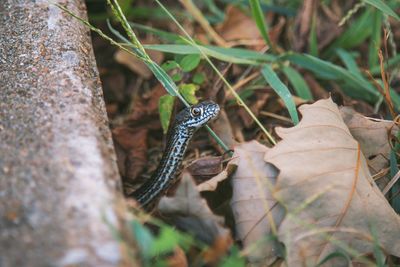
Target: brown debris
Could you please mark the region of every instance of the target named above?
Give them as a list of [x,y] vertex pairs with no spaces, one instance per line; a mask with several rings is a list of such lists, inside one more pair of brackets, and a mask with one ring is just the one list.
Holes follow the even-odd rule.
[[[114,56],[115,60],[119,63],[124,65],[130,69],[132,71],[146,79],[150,79],[153,75],[153,73],[151,72],[143,61],[139,59],[135,56],[123,50],[119,49],[120,50],[117,50]],[[164,54],[161,52],[153,50],[149,50],[147,51],[146,51],[152,60],[158,64],[162,62],[164,58]]]
[[[212,122],[212,128],[215,132],[228,147],[229,148],[233,148],[233,147],[236,143],[233,132],[231,124],[231,120],[229,120],[228,115],[227,115],[225,110],[223,109],[222,108],[219,114],[218,119]],[[214,140],[213,142],[215,147],[222,153],[224,153],[224,152],[219,145],[218,146]]]
[[226,19],[222,24],[217,26],[217,31],[224,39],[232,44],[237,45],[246,45],[260,48],[266,45],[258,29],[256,24],[252,18],[244,14],[241,10],[237,8],[230,4],[226,10]]
[[[265,91],[257,90],[254,94],[255,101],[251,103],[250,108],[250,109],[256,117],[257,117],[259,113],[266,103],[269,98],[270,98],[270,94]],[[238,113],[244,124],[244,127],[249,128],[254,124],[254,120],[250,117],[249,113],[247,112],[243,109],[238,109]]]
[[117,153],[118,159],[119,167],[121,174],[128,181],[134,181],[143,170],[147,163],[147,138],[148,130],[145,128],[137,128],[119,127],[112,130],[114,142],[115,142],[119,145],[117,149],[122,149],[121,153]]
[[196,182],[196,184],[198,184],[205,180],[207,180],[221,172],[223,168],[222,165],[222,157],[218,156],[220,157],[205,157],[198,159],[194,161],[188,166],[187,165],[186,169],[192,176]]

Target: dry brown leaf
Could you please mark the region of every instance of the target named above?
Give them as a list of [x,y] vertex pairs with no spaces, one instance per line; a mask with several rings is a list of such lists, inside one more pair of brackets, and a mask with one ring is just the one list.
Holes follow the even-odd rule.
[[[330,99],[318,101],[311,105],[303,105],[299,109],[303,116],[302,120],[297,126],[285,129],[279,127],[276,132],[283,140],[265,153],[265,161],[272,163],[280,170],[274,195],[286,208],[287,214],[279,228],[279,238],[286,245],[288,266],[314,266],[327,255],[338,250],[350,252],[349,247],[359,256],[373,251],[373,238],[371,232],[372,226],[378,242],[386,252],[396,256],[400,256],[400,221],[399,217],[390,206],[374,182],[369,172],[366,161],[358,144],[343,121],[337,106]],[[332,261],[323,266],[342,266],[343,262]]]
[[246,15],[239,9],[231,5],[226,9],[225,15],[226,13],[225,20],[221,25],[220,24],[217,28],[218,33],[227,41],[236,41],[240,40],[243,42],[247,41],[251,41],[254,43],[250,43],[260,46],[264,46],[265,45],[260,33],[254,20]]
[[189,266],[188,263],[188,261],[184,251],[180,247],[176,247],[173,254],[167,258],[167,266],[170,267],[185,267]]
[[[194,234],[198,240],[200,240],[209,245],[218,247],[219,251],[217,255],[212,253],[207,255],[208,258],[204,260],[214,261],[225,254],[232,244],[233,242],[231,236],[230,231],[222,226],[222,218],[219,217],[213,214],[206,202],[200,195],[192,178],[188,172],[184,172],[176,193],[173,197],[162,197],[158,205],[158,209],[165,219],[172,222],[176,227],[187,232]],[[226,246],[221,250],[221,243],[226,244]]]
[[144,128],[137,128],[119,127],[112,130],[113,138],[114,142],[120,146],[116,146],[117,150],[118,149],[122,148],[123,151],[118,151],[121,153],[117,153],[118,159],[118,164],[120,171],[121,175],[129,180],[135,180],[142,171],[147,162],[147,136],[148,130]]
[[216,157],[210,156],[206,157],[203,157],[196,160],[186,167],[186,169],[192,176],[197,184],[198,184],[206,180],[208,180],[214,176],[222,172],[223,168],[222,163],[222,157],[220,156]]
[[[258,115],[269,99],[271,95],[267,93],[263,92],[255,92],[254,95],[255,101],[251,104],[249,105],[252,112],[255,116],[259,116]],[[254,120],[245,109],[238,109],[238,114],[242,120],[245,128],[249,128],[254,124]]]
[[234,158],[230,160],[225,169],[215,176],[208,180],[198,185],[197,184],[197,188],[200,192],[207,191],[215,191],[218,185],[218,183],[224,180],[228,177],[236,170],[237,166],[237,158]]
[[314,77],[314,76],[308,73],[304,73],[303,76],[305,80],[310,88],[313,96],[317,99],[320,99],[329,97],[329,93],[324,89]]
[[[150,79],[152,76],[152,72],[148,68],[144,62],[131,54],[123,50],[119,49],[114,55],[115,60],[119,63],[124,65],[134,72],[146,79]],[[164,57],[162,52],[157,51],[153,50],[149,50],[147,51],[146,51],[152,60],[159,64],[161,63]]]
[[340,112],[343,119],[354,138],[360,143],[361,149],[368,162],[369,169],[373,175],[377,173],[383,169],[388,167],[389,163],[389,158],[391,149],[389,141],[389,135],[396,135],[398,128],[395,126],[393,121],[379,120],[368,118],[348,107],[341,107]]
[[232,178],[233,195],[232,196],[231,205],[235,219],[236,231],[236,235],[243,243],[245,249],[249,252],[248,256],[251,261],[256,262],[262,261],[268,264],[272,263],[276,258],[277,249],[275,243],[267,238],[271,233],[271,220],[275,228],[276,234],[276,226],[279,225],[284,213],[283,209],[272,196],[272,192],[278,172],[272,165],[264,163],[264,155],[268,148],[255,141],[253,141],[236,146],[233,158],[236,158],[238,167]]
[[326,12],[323,12],[322,6],[319,1],[315,0],[305,0],[301,10],[298,14],[295,22],[293,36],[293,46],[296,51],[304,51],[309,44],[309,37],[311,33],[313,20],[315,17],[316,21],[316,28],[315,28],[318,40],[318,49],[321,50],[329,44],[344,30],[336,24],[339,22],[334,18],[326,15]]
[[[224,108],[221,108],[218,118],[218,119],[212,122],[212,128],[215,132],[228,147],[229,148],[233,148],[233,147],[237,142],[235,141],[233,132],[231,122]],[[214,142],[216,148],[220,150],[221,154],[222,153],[224,152],[219,145],[218,146],[216,142]]]
[[150,124],[155,124],[148,118],[151,116],[155,116],[158,126],[160,126],[158,115],[158,105],[160,97],[166,94],[164,87],[160,84],[158,84],[150,90],[144,94],[141,94],[140,97],[135,98],[133,105],[132,103],[133,108],[131,113],[129,117],[129,124],[136,124],[142,126],[142,128],[145,124],[147,128],[155,128]]

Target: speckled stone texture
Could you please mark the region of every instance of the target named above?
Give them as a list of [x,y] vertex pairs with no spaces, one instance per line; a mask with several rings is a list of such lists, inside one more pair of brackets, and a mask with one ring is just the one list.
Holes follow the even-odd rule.
[[[122,255],[118,242],[112,235],[110,224],[118,228],[115,201],[120,194],[119,178],[103,100],[101,87],[90,40],[90,32],[79,22],[45,0],[0,0],[0,266],[117,266],[121,261]],[[83,0],[59,0],[58,2],[82,17],[86,17],[86,8]]]

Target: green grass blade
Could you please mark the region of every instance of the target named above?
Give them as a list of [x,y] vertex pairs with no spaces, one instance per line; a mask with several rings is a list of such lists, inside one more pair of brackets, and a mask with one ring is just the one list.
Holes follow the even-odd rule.
[[381,44],[381,33],[382,21],[383,17],[381,12],[374,10],[373,14],[372,23],[373,21],[371,36],[369,44],[368,59],[369,67],[372,68],[378,65],[378,52],[380,48]]
[[324,58],[328,58],[332,56],[335,52],[337,48],[349,49],[359,45],[367,39],[370,35],[372,31],[372,19],[371,21],[372,8],[368,9],[349,26],[345,32],[341,34],[339,38],[334,41],[326,50],[323,54]]
[[201,51],[196,47],[192,45],[178,44],[154,44],[152,45],[144,45],[145,49],[155,50],[167,53],[180,54],[184,55],[193,54],[200,54],[205,53],[207,56],[215,58],[220,60],[237,64],[256,65],[267,62],[271,62],[275,60],[275,57],[268,55],[245,49],[237,48],[226,48],[214,46],[210,46],[196,45],[203,51]]
[[353,57],[350,53],[343,49],[338,49],[336,52],[340,59],[342,60],[346,67],[351,73],[360,78],[362,78],[362,75],[356,62]]
[[204,0],[205,5],[207,5],[207,6],[211,13],[212,13],[216,16],[218,21],[221,22],[223,21],[225,17],[225,13],[219,9],[217,5],[214,2],[214,0]]
[[400,112],[400,97],[398,93],[392,88],[389,88],[389,90],[390,96],[392,100],[394,105],[394,109],[398,112]]
[[289,90],[284,83],[283,83],[272,69],[270,65],[264,65],[261,71],[262,74],[265,79],[277,94],[281,97],[285,104],[288,110],[294,124],[298,124],[299,120],[297,110],[291,94]]
[[324,257],[316,266],[317,267],[323,266],[331,260],[333,260],[337,258],[341,258],[345,260],[346,260],[347,263],[350,263],[351,261],[350,256],[348,255],[343,251],[335,251],[337,252],[333,252]]
[[[396,175],[399,170],[396,153],[400,153],[400,145],[396,144],[390,155],[390,176],[393,177]],[[391,192],[395,197],[391,200],[391,204],[394,210],[398,213],[400,212],[400,195],[399,197],[398,193],[400,190],[400,183],[398,182],[391,187]],[[398,133],[396,138],[400,138],[400,133]]]
[[286,59],[293,63],[298,65],[313,72],[318,76],[323,79],[333,80],[337,80],[342,82],[352,88],[354,94],[359,94],[359,97],[372,102],[376,101],[380,94],[373,85],[366,80],[353,74],[349,71],[341,67],[327,61],[322,60],[318,58],[305,54],[290,53],[282,57],[282,59]]
[[107,2],[111,9],[114,15],[121,24],[125,30],[132,44],[133,44],[140,50],[142,55],[146,58],[146,54],[143,47],[136,36],[125,16],[117,0],[107,0]]
[[275,139],[272,136],[261,123],[250,109],[244,102],[221,73],[204,52],[200,46],[194,42],[194,41],[191,37],[183,27],[175,18],[165,7],[159,0],[155,0],[157,3],[174,22],[185,35],[188,41],[192,45],[198,49],[202,54],[201,54],[209,64],[214,71],[215,71],[218,76],[228,88],[239,104],[241,105],[260,128],[270,141],[271,143],[275,145],[276,143]]
[[400,18],[389,6],[385,4],[385,1],[381,0],[362,0],[366,3],[378,9],[384,13],[385,14],[394,18],[398,20],[400,20]]
[[310,89],[308,85],[302,77],[297,70],[291,67],[285,66],[282,70],[292,85],[297,95],[303,99],[311,101],[313,98]]
[[[379,267],[387,267],[389,266],[385,264],[386,258],[386,256],[381,246],[380,241],[378,237],[375,224],[372,224],[370,227],[370,231],[372,235],[373,243],[373,253],[375,260],[376,266]],[[382,226],[377,226],[380,227]]]
[[164,87],[170,95],[179,97],[183,103],[187,106],[189,106],[182,96],[179,94],[178,89],[176,85],[167,73],[158,65],[154,62],[152,61],[145,64],[149,67],[149,68],[154,74],[155,76]]
[[176,42],[177,41],[182,40],[182,36],[178,35],[179,34],[170,33],[166,31],[160,30],[149,26],[136,23],[132,22],[129,23],[129,24],[136,29],[138,29],[145,32],[153,34],[166,41],[172,42]]
[[[144,56],[142,51],[146,51],[143,49],[144,50],[138,49],[134,49],[135,54],[136,53],[140,53],[143,61],[147,66],[153,73],[155,76],[164,87],[169,94],[173,96],[177,96],[185,105],[185,106],[189,106],[189,105],[179,93],[178,89],[176,85],[168,74],[159,66],[147,56]],[[111,25],[108,20],[108,26],[111,32],[121,40],[127,44],[130,44],[129,40],[128,40],[121,34],[111,26]]]
[[230,56],[235,57],[251,60],[255,60],[255,61],[264,63],[267,62],[271,62],[275,61],[277,57],[271,54],[262,53],[255,51],[247,49],[237,48],[227,48],[215,46],[205,46],[205,47],[215,51],[216,52],[223,53]]
[[145,61],[147,59],[143,54],[142,50],[141,50],[130,42],[129,41],[129,40],[125,38],[122,34],[112,27],[110,20],[107,19],[106,22],[108,27],[111,32],[112,33],[121,40],[125,42],[127,44],[129,44],[129,46],[138,57]]
[[254,19],[259,30],[263,38],[268,45],[274,53],[276,52],[272,43],[269,37],[268,30],[268,26],[265,20],[263,11],[262,10],[260,4],[258,0],[249,0],[250,4],[250,6],[253,18]]

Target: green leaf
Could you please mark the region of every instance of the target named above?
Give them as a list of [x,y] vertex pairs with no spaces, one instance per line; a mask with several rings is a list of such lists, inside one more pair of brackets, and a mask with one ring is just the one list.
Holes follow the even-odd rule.
[[174,82],[178,82],[182,80],[183,76],[181,67],[180,66],[176,61],[170,60],[165,62],[161,65],[161,67],[162,69],[167,72],[168,75],[171,76],[171,77]]
[[150,248],[152,247],[154,242],[154,238],[150,231],[136,220],[134,220],[130,223],[134,234],[136,243],[138,246],[142,255],[145,259],[149,259],[152,256]]
[[164,87],[169,94],[173,96],[178,96],[178,92],[176,84],[174,82],[168,74],[158,65],[155,62],[151,61],[149,62],[145,62],[146,64],[153,73],[155,76]]
[[120,6],[123,13],[127,16],[129,16],[129,15],[131,11],[132,10],[133,10],[132,6],[131,6],[133,2],[133,0],[122,0],[122,1],[120,0],[119,3]]
[[296,107],[291,94],[286,85],[282,83],[282,82],[276,74],[269,65],[264,65],[261,71],[262,74],[265,79],[277,94],[281,97],[285,104],[288,110],[294,124],[297,124],[299,121],[297,112]]
[[246,262],[245,258],[241,256],[239,251],[237,247],[235,246],[233,246],[232,250],[229,256],[224,259],[223,260],[221,265],[218,266],[223,267],[244,267],[246,266]]
[[[276,59],[274,56],[253,51],[245,49],[237,48],[226,48],[214,46],[203,46],[199,45],[199,46],[207,56],[215,58],[220,60],[237,64],[243,64],[258,65],[262,62],[270,62]],[[200,55],[201,53],[196,47],[191,45],[173,44],[157,44],[155,45],[143,45],[147,49],[154,50],[168,53],[177,54],[182,54],[186,55],[191,54],[196,54]]]
[[219,22],[222,22],[224,20],[225,16],[224,12],[220,10],[216,4],[215,5],[214,0],[205,0],[204,3],[207,6],[211,13],[213,13],[217,18]]
[[193,84],[181,84],[179,87],[179,91],[188,103],[192,105],[195,104],[197,104],[199,102],[195,94],[199,87],[197,85]]
[[362,0],[366,3],[372,6],[373,6],[381,11],[385,14],[394,18],[398,20],[400,20],[400,18],[389,6],[385,4],[385,1],[381,0]]
[[199,54],[191,54],[184,57],[183,58],[180,62],[180,65],[183,71],[188,72],[192,71],[193,70],[199,65],[200,61],[201,58]]
[[338,49],[336,52],[345,65],[348,70],[353,74],[358,77],[362,78],[362,75],[356,62],[352,55],[350,53],[343,49]]
[[253,61],[253,60],[259,63],[272,62],[276,60],[276,56],[272,55],[273,54],[262,53],[255,51],[247,49],[239,48],[227,48],[215,46],[203,46],[208,49],[224,55],[228,57],[235,57],[239,59],[244,59]]
[[159,100],[159,111],[161,124],[163,129],[163,133],[166,134],[168,130],[169,125],[173,107],[175,97],[174,97],[170,95],[163,95],[165,96],[161,96]]
[[373,85],[368,82],[368,81],[353,74],[349,71],[341,67],[331,63],[312,56],[305,54],[301,54],[291,53],[283,56],[282,59],[287,59],[287,60],[313,72],[321,78],[331,80],[338,80],[342,82],[351,88],[354,95],[358,95],[360,99],[361,98],[371,102],[376,101],[379,96],[379,93]]
[[160,235],[156,238],[152,245],[151,249],[152,253],[153,256],[162,255],[162,254],[171,252],[178,246],[180,238],[180,234],[172,228],[167,226],[163,226],[161,229]]
[[347,255],[347,253],[340,251],[335,251],[337,252],[333,252],[325,256],[316,266],[317,267],[321,266],[325,266],[324,264],[328,263],[329,261],[334,259],[337,258],[341,258],[347,261],[347,263],[350,263],[351,261],[349,255]]
[[165,31],[157,29],[144,25],[136,23],[130,22],[130,25],[135,28],[143,31],[149,33],[156,35],[162,39],[166,41],[173,42],[180,40],[182,40],[182,36]]
[[175,69],[179,68],[180,70],[180,65],[175,61],[171,60],[167,60],[169,61],[164,62],[161,66],[163,70],[167,72],[172,70]]
[[[392,178],[397,174],[399,170],[396,153],[400,153],[400,146],[397,142],[390,154],[390,177],[393,177]],[[394,197],[392,198],[390,202],[394,210],[398,213],[400,213],[400,196],[397,194],[400,190],[400,183],[398,182],[393,185],[393,186],[390,191]],[[396,137],[397,137],[399,141],[400,138],[400,132],[398,132]]]
[[386,267],[389,266],[385,264],[386,260],[386,256],[384,251],[382,250],[380,241],[379,240],[378,235],[376,231],[376,225],[372,224],[371,223],[370,229],[371,235],[372,233],[373,245],[373,253],[375,261],[374,263],[375,263],[377,267]]
[[311,93],[310,89],[308,85],[299,73],[298,71],[293,68],[289,67],[283,67],[283,71],[286,76],[292,85],[297,95],[303,99],[308,100],[313,100],[313,97]]
[[268,33],[268,26],[265,20],[264,15],[259,2],[258,0],[249,0],[253,18],[254,19],[259,30],[266,43],[272,50],[273,46]]
[[382,13],[377,11],[378,10],[374,10],[372,17],[372,28],[371,37],[369,43],[368,59],[369,67],[372,68],[377,65],[378,65],[378,52],[381,45],[381,37],[382,17]]
[[171,77],[174,82],[178,82],[182,80],[183,78],[183,74],[179,72],[177,73],[172,74],[172,75]]
[[[394,88],[390,88],[390,91],[389,91],[391,99],[392,99],[394,105],[394,109],[398,112],[400,111],[400,97],[398,93],[394,90],[392,89]],[[383,82],[380,83],[383,85]]]
[[371,19],[372,9],[367,9],[364,13],[353,22],[349,26],[345,32],[340,35],[326,50],[324,53],[324,57],[331,57],[335,52],[337,48],[349,49],[359,45],[367,39],[370,35],[372,31],[372,21]]
[[194,83],[200,85],[205,81],[205,77],[204,73],[197,73],[193,76],[192,81]]

